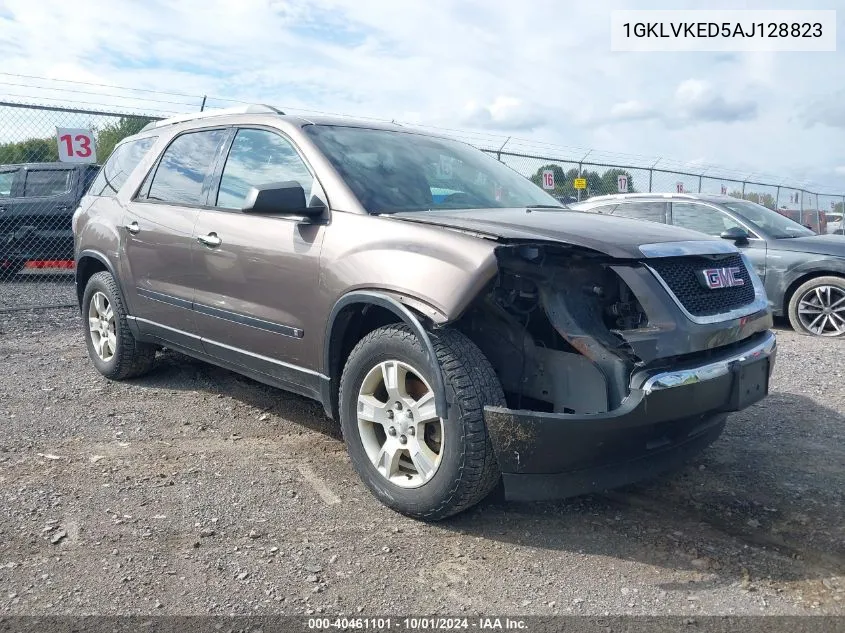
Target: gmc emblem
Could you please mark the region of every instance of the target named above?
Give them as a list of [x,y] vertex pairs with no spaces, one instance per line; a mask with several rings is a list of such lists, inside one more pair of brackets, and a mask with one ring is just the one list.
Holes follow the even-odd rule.
[[746,285],[744,280],[740,275],[742,270],[738,267],[726,267],[724,268],[706,269],[698,271],[699,281],[705,287],[712,290]]

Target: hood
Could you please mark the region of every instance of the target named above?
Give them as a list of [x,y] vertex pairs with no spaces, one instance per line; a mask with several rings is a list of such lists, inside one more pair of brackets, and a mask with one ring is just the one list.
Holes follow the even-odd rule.
[[451,210],[396,213],[389,216],[400,220],[417,222],[471,231],[509,240],[544,241],[554,241],[590,249],[617,258],[642,259],[641,245],[680,242],[714,242],[713,238],[697,232],[654,222],[561,209],[494,208],[490,209]]
[[815,254],[845,257],[845,236],[827,234],[790,238],[776,239],[769,241],[769,247],[775,249],[784,251],[803,252]]

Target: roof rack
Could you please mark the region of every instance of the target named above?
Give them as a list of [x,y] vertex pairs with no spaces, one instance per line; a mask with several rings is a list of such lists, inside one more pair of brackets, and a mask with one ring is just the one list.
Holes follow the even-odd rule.
[[251,104],[229,108],[205,111],[201,112],[189,113],[151,122],[144,127],[141,131],[157,128],[178,123],[200,119],[237,114],[266,113],[284,115],[284,112],[272,106],[260,104]]

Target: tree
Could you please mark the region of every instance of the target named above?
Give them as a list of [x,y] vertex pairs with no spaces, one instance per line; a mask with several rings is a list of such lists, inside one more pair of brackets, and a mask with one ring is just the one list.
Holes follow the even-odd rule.
[[621,175],[627,176],[628,192],[635,193],[634,182],[632,175],[626,170],[618,168],[612,168],[604,172],[601,177],[602,194],[610,194],[618,192],[618,177]]
[[126,137],[137,133],[152,120],[152,119],[132,117],[121,117],[117,122],[107,124],[97,131],[97,145],[96,149],[98,162],[103,163],[111,153],[116,145]]
[[0,164],[13,164],[33,162],[49,162],[58,160],[58,153],[57,142],[55,138],[31,138],[23,141],[0,144]]
[[[57,141],[55,137],[31,138],[23,141],[0,144],[0,164],[10,164],[58,161],[58,152]],[[107,124],[94,132],[97,139],[96,146],[97,160],[101,164],[106,160],[117,144],[125,138],[140,131],[152,119],[133,117],[122,117],[116,122]]]
[[730,196],[743,199],[755,203],[759,204],[773,210],[777,208],[775,197],[768,193],[747,192],[744,194],[739,190],[734,190],[729,193]]

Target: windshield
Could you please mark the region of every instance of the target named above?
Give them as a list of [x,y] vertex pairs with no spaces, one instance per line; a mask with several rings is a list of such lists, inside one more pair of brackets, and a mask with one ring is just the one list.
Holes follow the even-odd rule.
[[813,235],[813,231],[782,215],[761,205],[747,201],[738,200],[720,203],[773,238],[790,238]]
[[343,178],[366,210],[374,214],[445,209],[464,209],[544,206],[564,208],[560,203],[526,178],[481,151],[459,142],[412,133],[351,127],[308,125],[305,130]]

